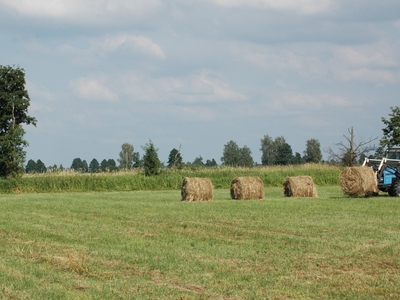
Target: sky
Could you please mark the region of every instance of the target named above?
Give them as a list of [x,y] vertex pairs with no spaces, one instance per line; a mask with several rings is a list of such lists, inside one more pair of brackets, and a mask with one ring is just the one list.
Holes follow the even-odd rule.
[[382,137],[382,117],[389,118],[390,107],[400,106],[400,0],[168,0],[0,0],[0,65],[20,66],[26,73],[26,85],[30,98],[29,115],[37,118],[37,126],[25,126],[28,144],[26,159],[42,160],[46,166],[61,165],[69,167],[75,157],[90,162],[94,157],[99,161],[112,158],[117,161],[123,143],[129,143],[143,156],[143,147],[151,140],[158,150],[159,159],[165,163],[172,148],[180,149],[184,162],[192,162],[198,156],[221,163],[224,145],[233,139],[240,147],[249,146],[255,162],[261,163],[260,141],[266,135],[274,138],[283,136],[294,152],[303,154],[307,140],[318,139],[325,159],[328,155],[324,150],[344,140],[349,128],[353,127],[357,142]]

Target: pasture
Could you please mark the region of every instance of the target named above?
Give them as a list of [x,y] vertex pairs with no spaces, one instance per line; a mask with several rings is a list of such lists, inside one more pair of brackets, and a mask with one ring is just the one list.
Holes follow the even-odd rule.
[[318,198],[284,198],[281,186],[265,186],[265,200],[230,201],[229,188],[215,189],[213,202],[181,202],[180,190],[97,192],[0,194],[0,298],[5,299],[400,299],[400,199],[382,196],[366,198],[350,198],[343,195],[339,185],[318,186]]

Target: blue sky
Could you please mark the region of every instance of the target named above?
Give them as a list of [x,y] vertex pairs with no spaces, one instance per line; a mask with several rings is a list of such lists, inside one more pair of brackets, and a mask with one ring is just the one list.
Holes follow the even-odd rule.
[[248,146],[256,163],[261,161],[260,142],[264,135],[274,137],[283,136],[295,152],[303,153],[307,139],[318,139],[323,150],[341,141],[352,125],[358,141],[382,136],[382,117],[387,118],[391,107],[400,105],[400,1],[388,0],[181,0],[0,0],[0,65],[18,65],[26,70],[27,87],[31,100],[29,114],[37,118],[37,127],[27,126],[27,159],[41,159],[47,166],[58,164],[68,168],[76,157],[87,160],[117,159],[123,143],[128,142],[142,155],[142,147],[151,139],[157,148],[160,160],[166,162],[171,149],[181,147],[182,160],[191,162],[200,155],[206,160],[214,158],[219,164],[224,145],[233,139],[240,147]]

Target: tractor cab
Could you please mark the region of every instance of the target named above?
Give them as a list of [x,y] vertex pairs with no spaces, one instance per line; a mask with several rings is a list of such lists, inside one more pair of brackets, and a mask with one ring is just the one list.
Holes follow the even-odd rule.
[[377,185],[379,189],[384,192],[388,192],[390,196],[400,196],[400,146],[395,146],[387,149],[385,157],[381,159],[372,159],[366,158],[363,164],[363,166],[371,167],[374,171],[377,177]]
[[386,152],[386,158],[389,159],[400,160],[400,146],[390,147]]

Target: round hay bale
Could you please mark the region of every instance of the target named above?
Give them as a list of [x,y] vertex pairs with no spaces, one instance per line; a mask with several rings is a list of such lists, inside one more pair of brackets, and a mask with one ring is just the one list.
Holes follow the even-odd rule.
[[284,196],[291,197],[318,197],[316,186],[313,181],[312,177],[308,176],[297,176],[295,177],[287,177],[283,184],[283,188]]
[[264,199],[264,183],[259,177],[255,176],[256,177],[236,177],[232,179],[230,190],[231,198],[235,200],[241,200],[260,199]]
[[186,177],[183,179],[181,191],[182,201],[213,201],[213,187],[210,179],[208,178]]
[[372,168],[364,166],[360,167],[348,167],[340,174],[339,179],[342,189],[345,193],[351,196],[357,196],[362,195],[369,196],[378,194],[377,179],[376,175]]

